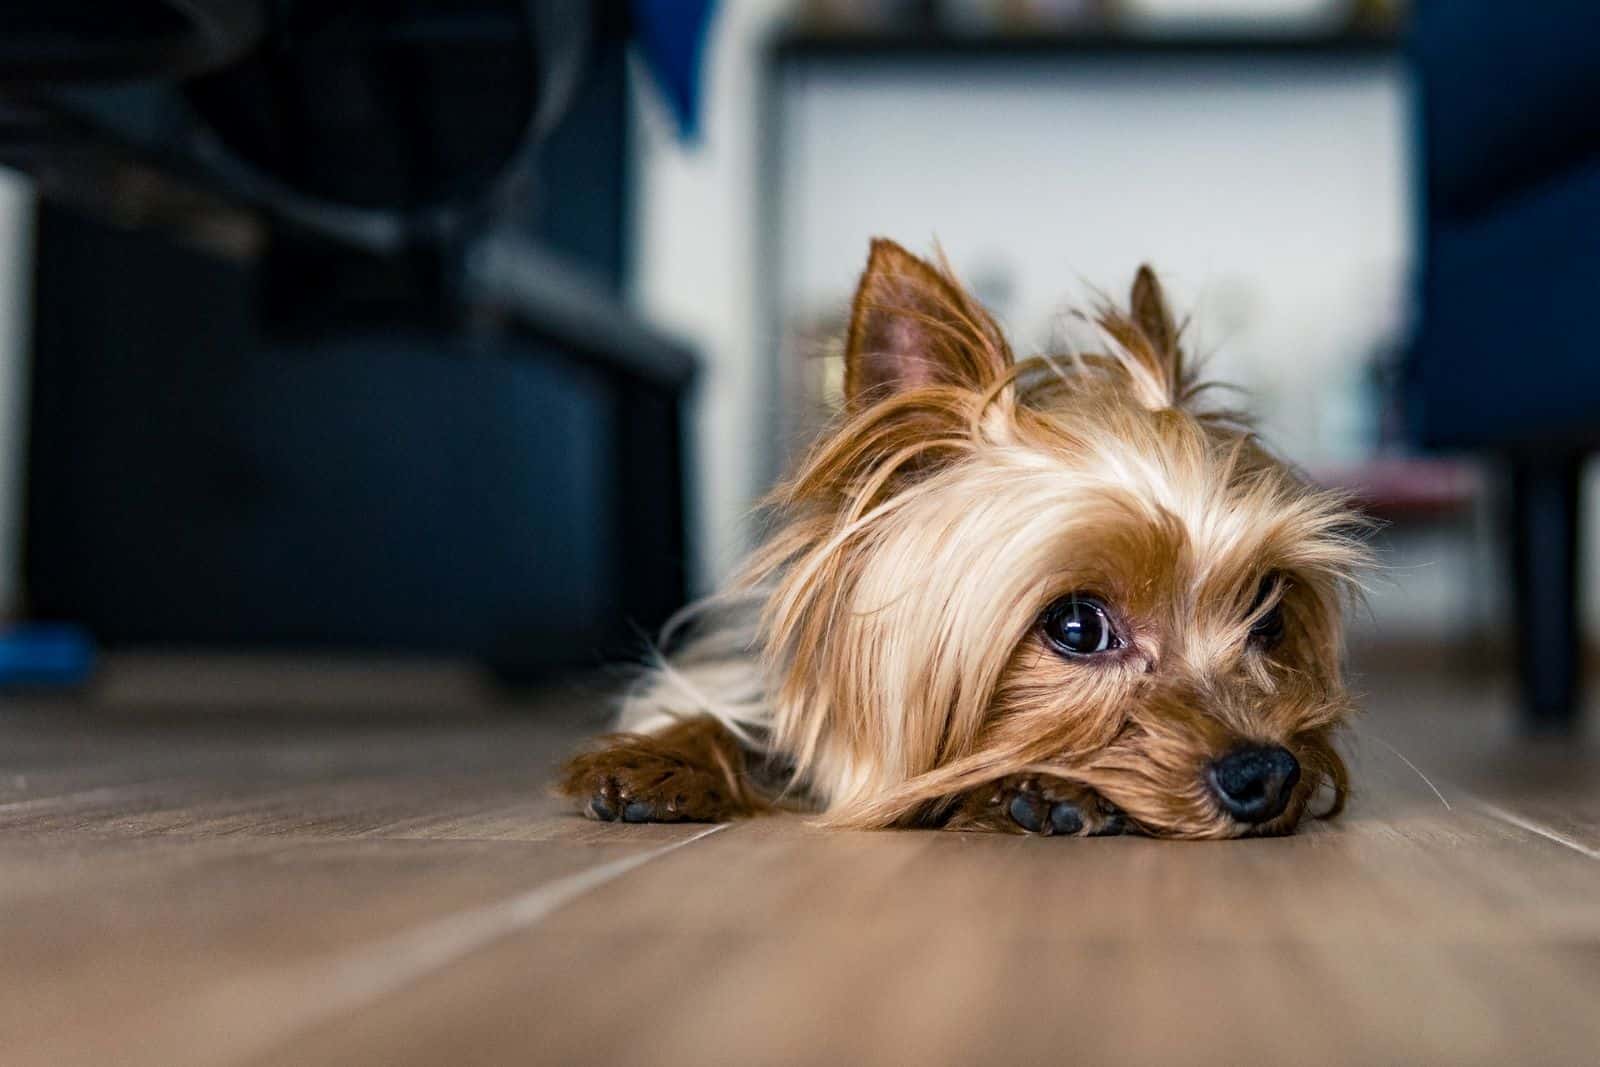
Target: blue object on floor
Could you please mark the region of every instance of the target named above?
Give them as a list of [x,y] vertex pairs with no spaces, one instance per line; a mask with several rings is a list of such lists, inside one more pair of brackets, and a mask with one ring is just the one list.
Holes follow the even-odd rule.
[[78,685],[88,681],[94,669],[95,648],[86,630],[70,624],[25,623],[14,626],[0,634],[0,686]]

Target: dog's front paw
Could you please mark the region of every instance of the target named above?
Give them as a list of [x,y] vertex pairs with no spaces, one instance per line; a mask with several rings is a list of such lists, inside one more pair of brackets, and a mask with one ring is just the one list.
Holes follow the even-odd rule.
[[654,751],[646,739],[637,742],[623,741],[608,748],[578,755],[567,766],[559,791],[580,801],[584,815],[601,821],[646,822],[715,822],[742,813],[720,775],[665,752]]
[[1031,774],[1010,776],[968,795],[947,824],[952,829],[1036,834],[1047,836],[1114,836],[1126,831],[1126,819],[1122,812],[1091,789],[1065,779]]

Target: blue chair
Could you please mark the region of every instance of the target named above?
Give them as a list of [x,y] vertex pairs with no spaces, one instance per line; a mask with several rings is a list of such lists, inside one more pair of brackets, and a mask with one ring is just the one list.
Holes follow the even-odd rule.
[[1600,440],[1600,124],[1600,5],[1590,0],[1547,0],[1514,6],[1495,0],[1423,0],[1416,11],[1409,44],[1419,82],[1425,193],[1419,323],[1407,369],[1405,400],[1410,427],[1424,447],[1476,450],[1502,459],[1509,474],[1508,535],[1515,599],[1505,610],[1505,636],[1517,649],[1526,727],[1535,732],[1566,732],[1576,727],[1581,640],[1577,607],[1580,547],[1579,496],[1581,465]]

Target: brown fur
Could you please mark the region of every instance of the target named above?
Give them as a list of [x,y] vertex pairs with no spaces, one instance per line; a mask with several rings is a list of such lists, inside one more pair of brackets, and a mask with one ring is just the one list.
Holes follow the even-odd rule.
[[[1359,517],[1270,455],[1240,415],[1206,406],[1154,273],[1140,269],[1126,314],[1104,307],[1087,318],[1105,350],[1015,361],[997,325],[947,271],[876,240],[853,307],[847,349],[847,410],[769,501],[774,530],[731,589],[696,612],[700,634],[649,673],[624,710],[624,724],[643,732],[588,757],[589,777],[568,776],[565,791],[587,803],[596,766],[632,760],[687,716],[714,716],[744,748],[780,758],[790,770],[785,795],[807,800],[830,826],[933,826],[1018,830],[1009,806],[1033,823],[1032,796],[1075,805],[1088,834],[1114,809],[1142,833],[1208,838],[1291,831],[1324,787],[1330,814],[1342,805],[1348,779],[1333,739],[1350,710],[1340,677],[1341,613],[1362,555]],[[1239,824],[1220,809],[1205,780],[1209,762],[1245,743],[1284,747],[1304,772],[1285,812],[1265,824]],[[1111,609],[1125,647],[1091,658],[1064,657],[1043,640],[1040,618],[1052,601],[1073,592],[1092,592]],[[1269,650],[1251,638],[1251,627],[1281,602],[1284,638]]]
[[573,756],[566,765],[557,792],[586,799],[584,814],[603,821],[656,822],[712,822],[759,813],[772,807],[750,775],[748,753],[722,724],[708,715],[684,720],[655,735],[619,734],[602,736],[590,749]]

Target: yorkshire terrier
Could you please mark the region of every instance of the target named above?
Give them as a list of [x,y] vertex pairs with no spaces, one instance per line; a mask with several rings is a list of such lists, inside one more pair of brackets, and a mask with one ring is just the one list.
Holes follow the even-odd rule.
[[1352,707],[1341,678],[1342,615],[1364,560],[1361,517],[1337,494],[1319,490],[1265,448],[1242,415],[1209,403],[1210,387],[1193,376],[1158,281],[1147,267],[1138,270],[1126,313],[1107,305],[1085,316],[1102,350],[1016,360],[995,322],[943,264],[929,264],[887,240],[876,240],[853,302],[846,343],[845,411],[769,501],[771,532],[727,591],[694,608],[664,636],[662,651],[623,703],[619,728],[570,760],[558,787],[595,820],[716,821],[794,806],[815,812],[824,825],[859,828],[926,827],[1088,837],[1128,831],[1166,837],[1213,838],[1290,833],[1313,808],[1330,817],[1344,806],[1349,777],[1334,742]]

